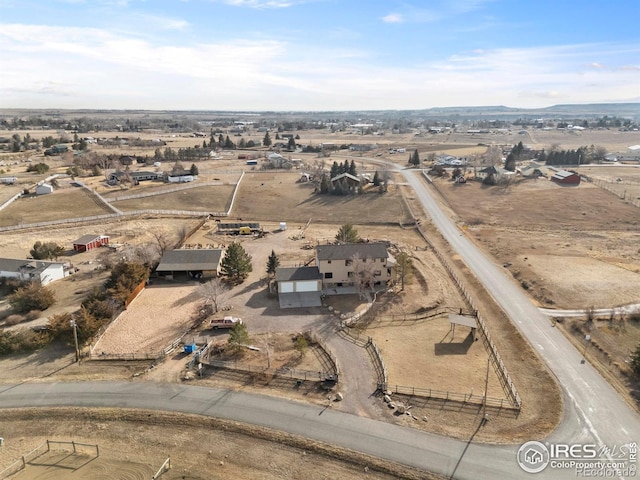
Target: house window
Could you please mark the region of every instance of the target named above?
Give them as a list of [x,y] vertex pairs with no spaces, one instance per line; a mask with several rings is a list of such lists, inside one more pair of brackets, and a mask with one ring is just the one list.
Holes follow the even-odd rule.
[[387,275],[390,276],[391,276],[391,270],[389,267],[387,270]]
[[351,266],[353,261],[349,259],[345,260],[345,266]]
[[328,260],[327,263],[330,264],[331,264],[331,260]]
[[376,270],[375,272],[374,270],[374,276],[381,276],[381,272],[380,270]]
[[332,279],[333,277],[333,273],[331,272],[327,272],[324,274],[324,278],[327,279]]
[[354,276],[354,272],[349,272],[347,273],[348,277],[349,278],[353,278]]

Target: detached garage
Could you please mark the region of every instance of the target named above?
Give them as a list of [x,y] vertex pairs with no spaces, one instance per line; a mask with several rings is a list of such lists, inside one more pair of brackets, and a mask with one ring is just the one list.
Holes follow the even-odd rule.
[[73,242],[73,250],[76,252],[85,252],[95,248],[109,244],[109,237],[105,235],[94,235],[90,234],[88,235],[84,235],[78,239]]
[[580,175],[576,174],[576,173],[564,170],[560,170],[555,173],[551,178],[551,180],[558,184],[569,185],[579,185],[581,180]]
[[276,274],[275,279],[277,283],[279,303],[281,308],[290,308],[320,306],[322,305],[320,296],[322,291],[322,277],[319,271],[318,267],[297,267],[291,268],[286,267],[276,269]]

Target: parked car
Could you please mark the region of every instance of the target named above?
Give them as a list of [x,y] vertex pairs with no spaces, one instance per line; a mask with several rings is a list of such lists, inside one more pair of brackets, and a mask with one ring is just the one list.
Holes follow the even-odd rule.
[[226,316],[221,319],[214,319],[210,321],[210,327],[214,329],[220,329],[231,328],[237,323],[241,324],[243,323],[241,318],[234,317],[230,316]]

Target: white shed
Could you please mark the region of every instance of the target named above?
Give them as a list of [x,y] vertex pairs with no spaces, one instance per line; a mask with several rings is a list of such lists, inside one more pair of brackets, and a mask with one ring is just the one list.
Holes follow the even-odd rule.
[[47,183],[38,184],[35,190],[36,195],[40,195],[49,194],[53,193],[54,189],[52,185]]

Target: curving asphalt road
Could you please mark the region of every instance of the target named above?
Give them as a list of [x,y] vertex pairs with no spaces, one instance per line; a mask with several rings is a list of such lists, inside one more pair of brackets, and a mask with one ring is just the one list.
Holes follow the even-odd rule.
[[[174,384],[161,384],[149,382],[70,382],[66,383],[30,383],[0,386],[0,408],[77,406],[84,407],[110,407],[182,412],[238,421],[283,431],[361,452],[381,458],[441,474],[450,478],[475,480],[532,478],[516,465],[517,446],[494,446],[464,442],[332,410],[327,408],[289,401],[283,399],[220,389]],[[541,479],[576,478],[571,471],[548,471],[535,476]]]

